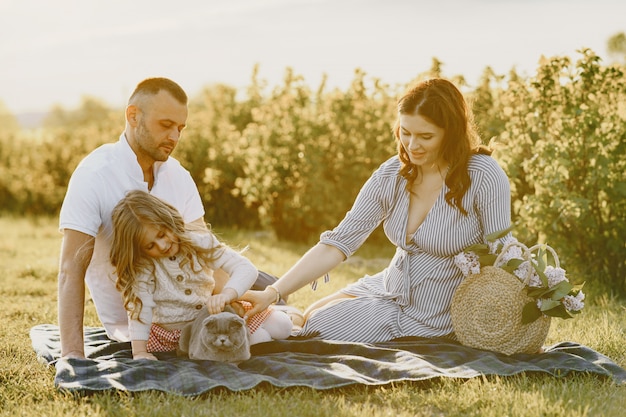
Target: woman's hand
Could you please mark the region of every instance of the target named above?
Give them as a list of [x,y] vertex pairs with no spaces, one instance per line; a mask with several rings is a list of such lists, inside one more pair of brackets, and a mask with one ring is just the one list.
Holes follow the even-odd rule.
[[237,293],[234,289],[230,288],[225,288],[220,294],[216,294],[212,296],[208,299],[206,304],[209,314],[218,314],[224,310],[225,305],[229,304],[234,301],[237,297]]
[[247,291],[240,299],[251,303],[253,308],[248,311],[245,318],[250,317],[264,310],[271,304],[277,301],[277,296],[286,296],[291,294],[319,277],[322,277],[345,259],[343,252],[333,246],[319,243],[312,248],[284,275],[276,282],[262,291]]
[[239,299],[250,302],[253,308],[246,312],[244,318],[250,317],[264,310],[271,304],[276,301],[276,290],[269,287],[262,291],[256,291],[252,290],[248,291]]
[[243,305],[238,301],[234,301],[229,304],[229,306],[233,309],[236,314],[243,318],[245,315],[246,310],[245,309]]

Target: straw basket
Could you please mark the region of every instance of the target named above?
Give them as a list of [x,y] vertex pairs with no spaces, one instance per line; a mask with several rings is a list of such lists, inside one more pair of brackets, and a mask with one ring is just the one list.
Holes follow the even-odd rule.
[[[526,324],[522,324],[522,310],[525,304],[534,300],[526,294],[525,285],[530,279],[531,272],[524,282],[515,276],[496,266],[483,266],[479,273],[470,275],[458,286],[453,297],[451,307],[451,320],[457,337],[463,345],[480,349],[494,351],[510,355],[516,353],[538,353],[546,339],[550,325],[550,318],[543,315],[533,322]],[[529,249],[517,241],[511,244],[521,246],[524,252],[525,259],[530,260],[532,251],[540,246]],[[493,265],[498,265],[499,257],[507,250],[505,247]],[[558,268],[558,259],[555,253],[551,251],[556,263]]]

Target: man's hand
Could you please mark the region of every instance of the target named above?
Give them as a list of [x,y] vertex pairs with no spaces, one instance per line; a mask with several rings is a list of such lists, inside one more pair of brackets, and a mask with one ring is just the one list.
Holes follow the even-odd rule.
[[243,318],[245,315],[246,311],[243,305],[238,301],[234,301],[229,304],[230,307],[234,310],[236,314]]

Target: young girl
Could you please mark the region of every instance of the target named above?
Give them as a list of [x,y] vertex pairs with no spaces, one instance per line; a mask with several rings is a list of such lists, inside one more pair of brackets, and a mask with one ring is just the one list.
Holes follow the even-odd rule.
[[[236,300],[248,290],[256,280],[258,271],[248,259],[232,249],[224,245],[208,230],[194,231],[187,229],[179,212],[172,206],[144,191],[131,191],[117,204],[112,213],[113,238],[110,256],[117,273],[116,287],[122,294],[124,304],[129,316],[129,329],[134,359],[157,359],[151,352],[176,351],[181,329],[195,318],[202,308],[207,308],[210,314],[216,314],[222,311],[227,304],[237,306]],[[291,334],[293,324],[289,316],[281,311],[268,309],[247,319],[251,335],[250,344],[286,338]],[[226,283],[215,282],[213,270],[222,268],[230,276]]]

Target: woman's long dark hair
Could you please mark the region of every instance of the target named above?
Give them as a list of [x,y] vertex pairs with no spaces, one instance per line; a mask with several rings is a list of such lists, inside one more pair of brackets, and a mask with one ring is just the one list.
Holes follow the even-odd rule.
[[467,212],[462,204],[462,199],[471,183],[468,171],[469,160],[472,155],[478,153],[490,155],[492,151],[481,144],[473,122],[473,115],[462,94],[451,82],[444,79],[437,78],[424,81],[408,91],[397,103],[398,117],[393,130],[396,140],[399,157],[402,164],[400,174],[407,179],[407,190],[410,190],[413,184],[421,175],[421,169],[410,162],[409,156],[400,140],[400,130],[399,115],[420,115],[445,131],[440,155],[449,166],[445,181],[449,190],[445,197],[447,203],[458,208],[466,216]]

